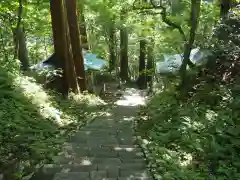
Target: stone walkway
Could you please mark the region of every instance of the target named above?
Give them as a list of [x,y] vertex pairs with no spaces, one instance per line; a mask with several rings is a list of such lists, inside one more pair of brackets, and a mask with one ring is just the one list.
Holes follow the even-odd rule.
[[125,89],[122,98],[111,105],[111,109],[109,114],[103,117],[99,117],[95,121],[83,128],[73,137],[69,143],[66,143],[62,153],[55,159],[56,164],[50,165],[46,165],[43,170],[45,174],[52,174],[51,178],[43,178],[47,180],[53,179],[54,180],[147,180],[151,179],[149,174],[146,169],[146,166],[141,149],[135,144],[134,138],[134,134],[132,126],[133,124],[132,120],[135,115],[137,109],[137,105],[143,103],[143,99],[141,96],[140,92],[134,89]]

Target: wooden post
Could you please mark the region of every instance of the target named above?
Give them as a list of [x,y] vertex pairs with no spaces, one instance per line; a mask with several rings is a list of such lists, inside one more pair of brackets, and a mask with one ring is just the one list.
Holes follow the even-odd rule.
[[91,77],[92,89],[95,94],[96,92],[96,90],[94,82],[94,71],[91,72]]

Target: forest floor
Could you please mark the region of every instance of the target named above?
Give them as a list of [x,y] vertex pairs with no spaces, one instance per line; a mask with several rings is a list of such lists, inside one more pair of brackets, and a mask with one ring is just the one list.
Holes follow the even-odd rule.
[[106,93],[103,98],[108,104],[108,112],[106,112],[104,116],[99,117],[91,123],[84,127],[79,131],[67,142],[65,144],[61,153],[55,159],[55,163],[44,166],[43,171],[46,177],[39,178],[48,180],[52,179],[57,180],[81,180],[79,179],[88,180],[108,179],[115,180],[125,180],[129,179],[140,180],[146,180],[151,178],[146,165],[142,151],[137,145],[135,135],[134,137],[133,122],[138,109],[138,105],[143,105],[145,100],[144,93],[134,88],[125,88],[124,90],[120,91],[113,87],[108,88]]

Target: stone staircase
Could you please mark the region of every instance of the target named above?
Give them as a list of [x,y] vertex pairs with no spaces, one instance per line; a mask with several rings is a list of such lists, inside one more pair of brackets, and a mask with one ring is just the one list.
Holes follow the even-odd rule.
[[62,152],[54,160],[54,164],[47,164],[42,168],[40,173],[36,174],[35,179],[31,180],[107,180],[150,180],[151,176],[147,170],[143,154],[140,148],[136,144],[132,124],[133,124],[132,120],[136,110],[136,107],[130,107],[117,106],[112,107],[111,114],[98,118],[92,123],[88,125],[74,135],[67,144],[65,142]]

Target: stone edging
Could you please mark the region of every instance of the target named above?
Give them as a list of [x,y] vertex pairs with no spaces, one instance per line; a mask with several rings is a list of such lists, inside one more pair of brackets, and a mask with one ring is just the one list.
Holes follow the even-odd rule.
[[155,163],[153,162],[149,152],[150,152],[148,148],[144,143],[143,141],[144,141],[141,136],[137,135],[138,131],[137,133],[137,122],[138,121],[134,120],[133,129],[134,127],[134,134],[135,134],[134,136],[136,137],[136,141],[139,147],[140,147],[144,157],[143,157],[145,160],[147,164],[147,167],[150,173],[153,180],[157,180],[157,176],[154,172],[154,167],[151,167],[153,166],[151,165]]

